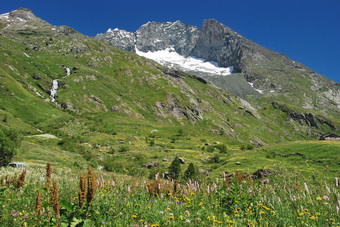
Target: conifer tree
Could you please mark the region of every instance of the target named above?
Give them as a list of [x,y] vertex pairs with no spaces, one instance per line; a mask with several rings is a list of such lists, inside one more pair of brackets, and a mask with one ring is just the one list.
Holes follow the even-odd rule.
[[178,157],[176,156],[175,158],[169,167],[169,173],[172,175],[173,179],[178,179],[180,177],[181,171],[181,165]]
[[187,169],[184,173],[184,178],[188,180],[189,179],[195,179],[195,178],[197,174],[196,168],[195,167],[193,163],[190,163]]

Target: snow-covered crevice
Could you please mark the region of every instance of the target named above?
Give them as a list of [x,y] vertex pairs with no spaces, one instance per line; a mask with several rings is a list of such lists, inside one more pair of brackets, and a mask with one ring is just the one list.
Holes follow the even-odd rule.
[[255,83],[252,83],[248,82],[252,88],[261,94],[263,94],[264,91],[259,89],[254,88],[253,84]]
[[232,66],[227,68],[219,67],[218,63],[200,58],[192,57],[194,56],[185,57],[179,54],[172,48],[166,48],[165,50],[161,50],[153,52],[145,52],[139,51],[136,46],[135,52],[139,55],[147,58],[153,60],[162,65],[166,65],[166,66],[180,69],[184,71],[197,71],[205,73],[225,76],[231,74],[233,70]]

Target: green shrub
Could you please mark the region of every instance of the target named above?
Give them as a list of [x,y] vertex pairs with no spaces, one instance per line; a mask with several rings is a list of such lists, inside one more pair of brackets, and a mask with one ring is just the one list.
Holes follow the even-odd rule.
[[128,146],[121,146],[118,148],[118,152],[126,152],[130,150]]
[[224,144],[219,144],[221,145],[217,145],[214,147],[218,150],[219,150],[220,153],[227,153],[227,146]]

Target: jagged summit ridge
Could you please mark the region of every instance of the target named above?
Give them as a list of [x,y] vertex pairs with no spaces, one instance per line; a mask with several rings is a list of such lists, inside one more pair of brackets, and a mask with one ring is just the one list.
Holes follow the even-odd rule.
[[4,28],[3,29],[17,30],[28,29],[37,29],[48,28],[52,28],[53,26],[36,16],[34,14],[31,9],[23,8],[19,8],[8,13],[2,14],[0,16],[0,23],[2,23]]

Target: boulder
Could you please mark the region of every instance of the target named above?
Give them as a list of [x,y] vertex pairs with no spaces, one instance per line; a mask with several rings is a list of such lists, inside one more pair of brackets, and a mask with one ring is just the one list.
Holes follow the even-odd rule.
[[270,170],[263,169],[259,169],[253,173],[251,177],[253,178],[251,179],[260,179],[266,177],[271,174],[272,174],[272,171]]
[[159,166],[159,162],[155,161],[150,162],[142,165],[144,166],[142,167],[150,168]]

